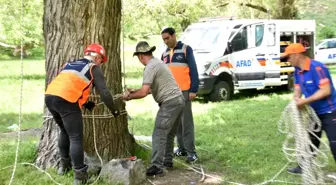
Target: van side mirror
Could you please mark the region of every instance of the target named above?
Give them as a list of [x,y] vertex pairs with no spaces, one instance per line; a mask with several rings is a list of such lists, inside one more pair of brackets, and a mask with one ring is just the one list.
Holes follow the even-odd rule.
[[232,44],[233,43],[229,42],[228,41],[226,49],[225,54],[231,54],[233,52],[232,49]]

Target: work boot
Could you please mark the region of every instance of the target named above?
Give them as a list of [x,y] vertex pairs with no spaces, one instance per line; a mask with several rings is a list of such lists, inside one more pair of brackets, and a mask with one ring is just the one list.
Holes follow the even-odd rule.
[[188,156],[186,162],[191,163],[193,163],[197,161],[198,159],[198,158],[197,154],[193,154],[192,156]]
[[173,163],[171,162],[164,162],[164,168],[166,168],[168,170],[173,170]]
[[58,170],[58,175],[61,175],[62,176],[66,173],[70,171],[72,166],[71,163],[71,159],[69,158],[63,158],[65,159],[61,159],[60,164],[60,166]]
[[296,166],[298,167],[288,169],[287,171],[290,173],[297,174],[302,174],[302,170],[300,166]]
[[162,177],[160,176],[164,176],[164,174],[163,170],[153,165],[154,166],[152,166],[148,169],[147,170],[146,175],[150,177],[158,176]]
[[88,179],[88,176],[87,171],[88,167],[89,166],[85,165],[86,166],[80,169],[74,169],[74,185],[79,185],[86,184]]

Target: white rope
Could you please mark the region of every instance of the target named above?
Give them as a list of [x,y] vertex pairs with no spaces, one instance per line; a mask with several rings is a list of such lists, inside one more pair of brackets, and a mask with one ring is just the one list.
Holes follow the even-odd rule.
[[20,37],[21,53],[20,52],[21,69],[21,77],[20,94],[20,98],[19,103],[20,107],[19,112],[19,118],[18,133],[17,142],[16,153],[15,158],[14,165],[10,180],[9,185],[11,185],[13,181],[15,175],[17,164],[19,150],[20,140],[20,134],[22,119],[22,103],[23,85],[23,33],[24,35],[23,28],[23,23],[24,9],[24,5],[23,0],[21,0],[21,14],[20,35],[21,39]]
[[[326,151],[322,151],[317,148],[312,142],[309,136],[309,132],[311,134],[324,145],[328,148],[327,144],[313,133],[316,132],[321,131],[321,123],[318,117],[314,111],[310,106],[306,106],[301,110],[299,111],[294,100],[293,99],[286,107],[282,114],[281,120],[278,125],[279,131],[287,135],[286,139],[283,145],[283,150],[289,162],[297,162],[302,169],[302,184],[312,184],[316,185],[325,184],[323,172],[321,168],[328,164],[328,157]],[[295,147],[290,147],[290,141],[295,140]],[[323,158],[323,161],[318,161],[317,154]]]
[[[63,185],[54,180],[50,174],[44,170],[43,170],[34,164],[25,162],[22,163],[18,163],[18,164],[23,165],[29,165],[34,167],[40,171],[46,174],[54,183],[58,185]],[[8,166],[0,169],[0,171],[1,171],[14,166],[15,165],[10,165],[12,166]]]
[[[104,119],[106,118],[107,119],[116,117],[112,114],[96,115],[90,115],[82,114],[82,117],[85,118],[92,118],[94,117],[100,119]],[[126,110],[122,110],[121,112],[120,110],[120,115],[124,115],[128,113],[127,112]],[[49,116],[43,116],[41,117],[51,119],[53,118],[50,114]]]
[[[123,44],[122,42],[123,48],[122,50],[123,54],[123,63],[122,61],[123,67],[123,77],[124,91],[127,91],[126,78],[126,74],[125,57],[125,25],[124,8],[124,1],[122,1],[122,40]],[[131,135],[134,136],[134,123],[132,120],[131,125]]]
[[[278,124],[278,128],[280,132],[288,135],[283,145],[283,151],[288,159],[288,163],[283,166],[279,172],[274,175],[271,179],[254,185],[265,185],[274,182],[292,184],[307,184],[316,185],[333,184],[324,182],[323,173],[321,168],[327,165],[328,158],[325,151],[323,152],[314,146],[309,137],[308,133],[310,133],[314,136],[324,145],[327,147],[329,146],[313,133],[321,130],[321,123],[313,109],[309,106],[306,106],[303,110],[299,111],[294,100],[287,105],[282,114],[281,118]],[[296,161],[296,159],[302,168],[302,183],[288,182],[287,181],[275,180],[288,166],[292,162]],[[238,182],[226,181],[220,178],[209,175],[204,173],[203,169],[193,166],[187,165],[175,159],[173,159],[182,165],[204,176],[212,178],[224,183],[225,182],[230,184],[241,185],[245,185]],[[321,163],[312,155],[316,155],[320,153],[325,160]],[[290,139],[294,139],[296,144],[295,148],[291,148],[287,145],[289,145]],[[152,148],[145,144],[140,144],[148,148]],[[287,151],[292,151],[295,153],[290,153]],[[291,159],[291,157],[295,157],[295,159]]]
[[[94,139],[94,145],[96,153],[101,163],[101,167],[103,167],[103,161],[100,155],[99,154],[97,147],[96,136],[95,124],[95,120],[94,111],[96,109],[93,109],[92,114],[93,129]],[[92,184],[92,185],[96,183],[100,177],[100,173],[101,174],[100,172],[98,176],[96,179]]]

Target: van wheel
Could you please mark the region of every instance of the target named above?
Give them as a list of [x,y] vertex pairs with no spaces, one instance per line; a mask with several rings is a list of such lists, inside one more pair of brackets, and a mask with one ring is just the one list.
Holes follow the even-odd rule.
[[233,93],[233,89],[231,89],[228,83],[224,81],[220,81],[216,83],[212,91],[209,96],[209,100],[214,102],[225,101],[230,100]]

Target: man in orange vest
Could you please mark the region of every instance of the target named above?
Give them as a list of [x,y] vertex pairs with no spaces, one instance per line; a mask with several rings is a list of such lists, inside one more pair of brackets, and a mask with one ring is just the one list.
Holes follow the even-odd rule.
[[60,167],[58,171],[58,175],[62,175],[70,170],[72,165],[73,165],[75,179],[73,184],[79,184],[86,183],[88,176],[87,172],[88,166],[84,164],[83,137],[83,125],[81,108],[84,107],[90,110],[92,110],[95,105],[94,103],[88,100],[90,92],[90,88],[94,85],[100,94],[102,100],[107,106],[115,117],[119,115],[119,111],[114,104],[113,98],[109,90],[106,86],[103,73],[99,66],[107,61],[105,50],[100,44],[90,44],[84,51],[84,58],[67,63],[56,77],[48,86],[45,95],[45,102],[48,109],[57,124],[60,128],[60,133],[58,145],[61,158]]
[[178,148],[175,152],[175,156],[187,156],[187,162],[195,162],[198,158],[196,154],[195,148],[194,125],[191,102],[196,96],[199,86],[199,80],[197,68],[193,53],[193,51],[191,47],[181,42],[182,41],[177,42],[175,31],[173,28],[169,27],[161,31],[162,38],[165,43],[168,47],[162,55],[161,60],[163,60],[169,67],[186,100],[184,109],[183,110],[183,119],[182,123],[178,129],[177,134],[177,138]]

